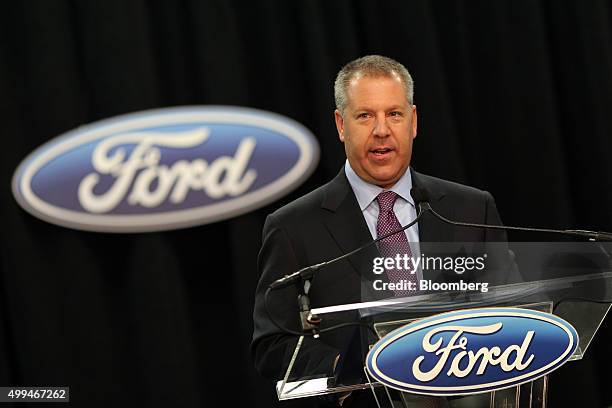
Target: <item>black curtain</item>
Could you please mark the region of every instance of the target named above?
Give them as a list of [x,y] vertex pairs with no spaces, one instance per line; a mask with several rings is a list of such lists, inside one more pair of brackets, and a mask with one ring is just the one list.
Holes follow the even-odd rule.
[[[472,1],[203,1],[33,0],[4,3],[0,15],[0,92],[1,172],[0,385],[70,385],[74,405],[98,407],[117,406],[214,406],[224,399],[238,406],[275,406],[273,386],[255,374],[249,356],[253,294],[257,279],[255,265],[265,215],[332,178],[343,164],[344,154],[333,124],[333,76],[350,59],[372,53],[387,55],[405,64],[413,74],[420,123],[412,164],[422,172],[492,191],[506,224],[612,230],[612,33],[612,6],[606,1],[544,1],[528,0]],[[37,146],[76,126],[120,114],[152,108],[193,104],[242,105],[277,112],[302,122],[317,136],[322,149],[321,161],[313,176],[297,190],[273,204],[234,219],[179,231],[126,235],[79,232],[45,223],[20,210],[10,192],[10,179],[18,163]],[[612,356],[607,349],[612,333],[608,317],[583,361],[569,363],[550,376],[550,406],[599,406],[612,404],[612,391],[606,379]],[[308,406],[308,402],[296,401],[281,406]]]

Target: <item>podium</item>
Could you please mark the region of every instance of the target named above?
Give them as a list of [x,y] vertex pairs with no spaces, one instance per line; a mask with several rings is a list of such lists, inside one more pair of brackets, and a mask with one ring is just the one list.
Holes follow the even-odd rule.
[[[373,300],[362,295],[362,302],[311,309],[311,314],[318,316],[326,327],[349,322],[359,322],[360,326],[346,327],[346,347],[341,350],[332,370],[327,372],[305,372],[294,363],[309,357],[303,353],[313,353],[312,347],[303,350],[304,335],[298,339],[283,379],[277,382],[276,389],[279,400],[312,397],[339,398],[353,392],[369,392],[378,407],[382,408],[409,407],[532,407],[543,408],[547,406],[548,374],[556,368],[537,374],[525,381],[519,379],[509,386],[498,386],[472,392],[434,392],[428,391],[408,392],[404,389],[381,382],[366,365],[367,354],[377,346],[380,339],[388,339],[410,325],[444,316],[469,312],[470,316],[480,311],[508,310],[545,315],[568,324],[577,334],[575,343],[562,363],[582,359],[612,304],[612,258],[609,244],[587,243],[551,244],[520,243],[511,248],[512,268],[521,272],[521,281],[488,286],[485,291],[455,290],[417,291],[409,296]],[[556,340],[535,333],[535,337],[546,350],[547,340],[552,345]],[[438,346],[449,344],[450,334],[439,338]],[[446,364],[440,375],[445,376],[450,366]],[[457,346],[449,355],[463,351]],[[536,355],[535,349],[527,349],[529,355]],[[427,273],[422,271],[421,278],[427,278]],[[488,368],[482,370],[486,377]],[[438,285],[443,288],[451,285]],[[368,279],[365,286],[371,283]]]

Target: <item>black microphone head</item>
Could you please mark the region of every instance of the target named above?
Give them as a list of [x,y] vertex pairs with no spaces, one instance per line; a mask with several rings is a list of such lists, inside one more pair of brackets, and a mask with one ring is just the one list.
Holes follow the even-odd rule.
[[429,202],[429,198],[427,190],[423,188],[417,187],[413,187],[411,190],[411,195],[413,199],[415,202],[415,206],[418,207],[420,203],[427,203]]

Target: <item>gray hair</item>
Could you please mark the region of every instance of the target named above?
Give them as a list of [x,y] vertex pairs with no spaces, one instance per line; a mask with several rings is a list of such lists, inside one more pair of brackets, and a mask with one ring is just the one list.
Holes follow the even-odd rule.
[[360,76],[381,77],[389,77],[398,76],[404,85],[407,100],[411,106],[413,103],[414,84],[411,76],[407,69],[400,63],[390,58],[378,55],[368,55],[349,62],[339,71],[334,84],[334,92],[336,107],[342,115],[348,103],[347,90],[350,83],[353,79]]

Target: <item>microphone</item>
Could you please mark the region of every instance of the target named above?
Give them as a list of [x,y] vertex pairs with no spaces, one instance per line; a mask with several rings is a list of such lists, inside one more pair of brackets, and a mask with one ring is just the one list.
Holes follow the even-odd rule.
[[[404,231],[418,222],[424,213],[420,207],[418,207],[420,210],[416,218],[408,224],[396,230],[383,235],[351,251],[331,260],[320,263],[303,268],[298,271],[278,279],[270,284],[269,288],[273,290],[283,288],[291,285],[303,280],[307,280],[312,278],[314,274],[322,268],[340,261],[349,257],[388,237]],[[412,196],[414,189],[410,191]],[[423,202],[427,200],[419,200]],[[417,202],[415,198],[415,205]]]
[[541,232],[566,235],[576,237],[585,238],[592,241],[612,241],[612,233],[606,232],[597,232],[585,230],[562,230],[538,228],[494,225],[453,221],[437,213],[430,205],[427,190],[415,187],[411,189],[411,194],[420,213],[429,212],[434,216],[443,222],[452,225],[464,227],[483,228],[503,230],[509,230],[529,232]]

